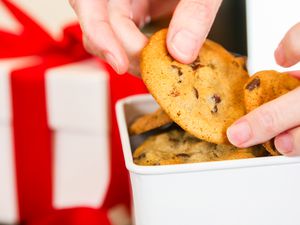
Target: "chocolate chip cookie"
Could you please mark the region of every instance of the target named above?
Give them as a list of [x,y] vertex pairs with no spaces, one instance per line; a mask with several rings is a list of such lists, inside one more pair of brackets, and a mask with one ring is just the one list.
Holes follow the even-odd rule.
[[246,82],[248,78],[248,74],[245,68],[245,60],[239,57],[237,58],[213,41],[207,40],[201,49],[197,59],[193,63],[186,65],[178,62],[169,55],[166,46],[166,42],[167,28],[158,32],[151,37],[149,43],[144,49],[141,56],[141,70],[143,79],[150,92],[163,109],[170,117],[176,123],[185,130],[200,139],[217,144],[223,144],[228,143],[226,132],[227,128],[236,120],[245,114],[243,94],[243,86]]
[[[251,111],[265,103],[275,99],[279,97],[300,86],[300,81],[297,79],[285,73],[281,73],[271,70],[266,71],[262,71],[255,74],[251,77],[244,87],[244,91],[245,105],[247,112]],[[271,155],[279,155],[279,152],[275,148],[273,141],[272,140],[264,144],[265,148],[269,151]]]
[[130,134],[132,135],[136,135],[144,133],[149,131],[163,126],[169,124],[173,122],[167,114],[160,108],[154,112],[150,114],[145,115],[138,118],[133,122],[129,129]]
[[139,165],[153,166],[154,165],[164,165],[177,164],[190,163],[225,160],[236,159],[251,158],[265,155],[265,150],[259,146],[243,149],[239,149],[231,145],[218,145],[206,142],[194,137],[183,130],[173,129],[173,130],[149,137],[141,146],[137,148],[133,155],[135,163]]

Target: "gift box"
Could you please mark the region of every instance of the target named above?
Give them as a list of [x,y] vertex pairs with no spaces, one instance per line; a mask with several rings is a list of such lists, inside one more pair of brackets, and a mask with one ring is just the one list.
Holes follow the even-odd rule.
[[[82,45],[81,32],[78,25],[68,25],[61,31],[62,37],[58,38],[52,35],[30,15],[30,17],[21,6],[10,1],[1,0],[10,13],[22,26],[22,32],[16,34],[6,30],[0,30],[0,107],[0,158],[1,162],[0,182],[5,185],[0,186],[0,223],[51,224],[128,224],[128,214],[125,209],[130,207],[128,180],[122,156],[118,130],[115,119],[114,105],[117,100],[132,94],[147,92],[141,80],[130,75],[119,76],[108,66],[86,53]],[[115,219],[110,218],[112,213]],[[33,55],[25,58],[19,57]]]
[[[83,206],[99,208],[103,204],[110,181],[110,154],[108,120],[108,75],[95,59],[84,61],[52,68],[46,71],[45,80],[48,119],[53,141],[53,163],[52,167],[53,171],[53,205],[56,209]],[[33,59],[15,59],[0,63],[1,72],[0,77],[0,106],[1,110],[0,115],[0,128],[1,134],[0,142],[1,166],[0,179],[2,184],[0,188],[0,222],[13,223],[18,222],[17,190],[16,185],[15,165],[12,123],[11,100],[10,75],[12,68],[17,71],[16,62],[20,68],[20,61],[27,66],[37,61]],[[19,175],[22,176],[22,170]]]
[[[300,22],[299,12],[300,2],[293,0],[278,1],[266,0],[256,1],[246,0],[247,14],[247,28],[248,62],[248,68],[251,74],[263,70],[274,69],[280,71],[286,70],[277,65],[274,56],[274,52],[281,40],[290,28],[297,23]],[[300,69],[299,64],[289,69],[294,70]]]
[[[7,109],[0,112],[0,162],[1,166],[0,179],[2,183],[0,190],[0,219],[1,223],[13,224],[25,221],[32,221],[52,215],[60,210],[86,208],[97,210],[102,209],[109,210],[120,206],[130,208],[129,191],[127,175],[124,168],[118,131],[115,120],[115,112],[111,109],[119,98],[133,94],[146,92],[141,80],[130,75],[119,76],[111,70],[107,70],[97,59],[88,59],[49,68],[45,70],[45,87],[46,125],[37,128],[27,123],[44,123],[40,117],[36,120],[25,116],[36,111],[41,112],[35,104],[33,108],[31,103],[38,103],[37,98],[32,102],[25,94],[32,88],[40,88],[41,83],[29,80],[25,81],[21,76],[26,76],[37,68],[44,67],[45,61],[39,57],[29,57],[10,60],[0,60],[1,71],[0,76],[1,87],[0,92],[0,109]],[[116,224],[127,224],[129,220],[128,212],[124,214],[124,208],[121,212],[123,219]],[[125,89],[121,88],[124,84],[133,88]],[[35,133],[41,131],[46,134],[39,135]],[[41,143],[37,139],[47,139]],[[30,150],[31,145],[35,150]],[[51,143],[46,140],[50,138]],[[38,206],[42,206],[40,211]]]
[[17,221],[17,208],[16,185],[15,176],[14,157],[12,149],[13,148],[11,128],[11,108],[9,95],[10,95],[9,75],[13,68],[19,68],[23,66],[27,66],[32,65],[38,63],[39,59],[38,57],[26,57],[10,60],[1,60],[0,63],[0,130],[0,179],[1,183],[0,188],[0,222],[13,223]]

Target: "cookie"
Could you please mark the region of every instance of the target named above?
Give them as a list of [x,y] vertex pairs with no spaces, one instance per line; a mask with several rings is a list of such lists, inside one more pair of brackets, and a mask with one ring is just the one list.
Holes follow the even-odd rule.
[[198,58],[192,63],[188,65],[182,64],[174,60],[168,53],[166,46],[166,40],[167,30],[165,29],[158,32],[151,37],[149,42],[142,52],[141,59],[141,69],[142,77],[147,87],[156,100],[173,121],[185,130],[200,139],[217,144],[223,144],[228,143],[226,132],[227,128],[236,120],[245,114],[243,95],[243,86],[248,78],[244,59],[235,57],[221,46],[210,40],[206,41],[200,51]]
[[149,131],[163,126],[169,124],[173,122],[167,114],[160,108],[154,112],[150,114],[145,115],[138,118],[133,122],[129,129],[130,134],[132,135],[136,135],[144,133]]
[[[300,81],[297,79],[285,73],[280,73],[276,71],[271,70],[267,71],[262,71],[255,74],[251,77],[244,87],[244,93],[245,105],[247,112],[249,112],[269,101],[273,100],[290,91],[300,86]],[[264,144],[265,148],[269,151],[271,155],[279,155],[279,152],[275,148],[273,141],[272,140]]]
[[175,129],[170,131],[149,137],[141,146],[137,148],[133,155],[135,163],[139,165],[164,165],[177,164],[192,163],[235,159],[252,158],[258,156],[262,156],[265,154],[265,150],[259,147],[255,147],[244,149],[239,149],[231,145],[217,145],[203,141],[193,136],[182,130]]
[[276,156],[281,154],[277,151],[277,150],[274,143],[274,139],[271,140],[263,144],[264,148],[273,156]]

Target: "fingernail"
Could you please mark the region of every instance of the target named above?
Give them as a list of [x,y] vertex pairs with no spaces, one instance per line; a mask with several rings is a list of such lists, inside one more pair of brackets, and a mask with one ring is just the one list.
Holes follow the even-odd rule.
[[195,35],[190,32],[186,30],[181,30],[175,34],[171,41],[171,46],[174,50],[182,59],[186,60],[190,60],[193,56],[196,49],[197,41]]
[[151,22],[151,16],[147,15],[149,16],[146,16],[145,21],[146,25],[147,24]]
[[280,153],[284,154],[288,154],[292,152],[293,150],[293,141],[292,137],[289,133],[285,133],[280,135],[275,139],[275,144],[276,148]]
[[235,123],[230,127],[228,128],[227,133],[228,138],[230,142],[234,145],[239,146],[250,140],[250,139],[252,135],[251,129],[249,124],[246,120],[242,120]]
[[118,73],[119,73],[119,69],[115,58],[111,53],[107,52],[108,53],[104,53],[104,56],[107,63]]
[[140,21],[139,28],[142,29],[145,25],[150,23],[151,22],[151,18],[149,15],[147,16],[142,20]]
[[284,52],[283,45],[280,43],[277,48],[275,52],[275,57],[277,64],[284,66],[286,61]]

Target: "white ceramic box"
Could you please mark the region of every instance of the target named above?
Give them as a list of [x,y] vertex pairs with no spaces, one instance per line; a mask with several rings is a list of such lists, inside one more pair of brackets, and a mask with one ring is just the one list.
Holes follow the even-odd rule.
[[197,225],[201,224],[212,225],[300,225],[299,213],[300,193],[300,157],[289,158],[282,156],[247,159],[189,164],[160,166],[138,166],[133,163],[132,152],[137,145],[142,141],[143,137],[137,138],[130,137],[128,133],[128,126],[137,116],[154,111],[158,106],[150,95],[137,95],[119,101],[117,105],[117,112],[126,166],[130,174],[134,205],[136,225]]

